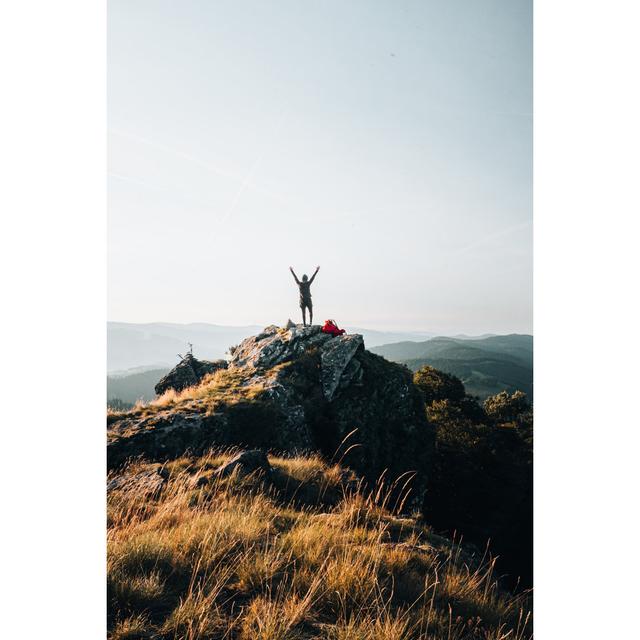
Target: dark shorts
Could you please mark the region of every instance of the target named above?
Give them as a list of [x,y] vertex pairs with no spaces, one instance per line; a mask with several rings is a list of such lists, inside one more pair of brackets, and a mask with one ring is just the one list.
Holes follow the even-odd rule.
[[306,308],[304,307],[311,309],[312,307],[312,300],[309,298],[300,298],[300,308]]

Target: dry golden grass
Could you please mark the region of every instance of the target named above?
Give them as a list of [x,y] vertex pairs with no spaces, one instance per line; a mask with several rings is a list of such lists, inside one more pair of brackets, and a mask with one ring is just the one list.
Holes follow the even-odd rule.
[[198,403],[203,404],[212,409],[221,404],[232,404],[242,401],[252,400],[259,396],[264,390],[264,383],[251,383],[243,371],[236,369],[223,369],[204,377],[197,386],[190,387],[178,392],[172,389],[167,390],[164,394],[144,405],[138,406],[134,409],[152,412],[181,405]]
[[[271,459],[276,478],[268,481],[260,476],[216,478],[211,473],[229,454],[213,454],[199,458],[183,458],[164,464],[168,479],[161,493],[152,497],[131,485],[109,492],[108,570],[109,628],[113,640],[140,638],[172,639],[291,640],[472,640],[522,640],[531,637],[526,598],[501,591],[493,577],[491,561],[479,566],[460,546],[435,534],[414,518],[397,518],[384,507],[385,491],[380,489],[367,496],[340,467],[327,465],[318,458]],[[141,472],[149,466],[139,463],[128,472]],[[197,479],[205,477],[209,481],[198,487]]]
[[231,405],[241,402],[252,401],[259,397],[265,390],[264,381],[277,374],[282,367],[275,367],[268,375],[259,381],[255,381],[248,377],[246,372],[238,369],[232,369],[220,370],[204,377],[198,385],[187,388],[179,392],[172,389],[167,390],[164,394],[148,402],[138,400],[132,409],[126,411],[107,407],[107,424],[112,423],[120,419],[133,417],[137,418],[154,416],[169,409],[182,408],[197,408],[209,412],[214,411],[222,405]]

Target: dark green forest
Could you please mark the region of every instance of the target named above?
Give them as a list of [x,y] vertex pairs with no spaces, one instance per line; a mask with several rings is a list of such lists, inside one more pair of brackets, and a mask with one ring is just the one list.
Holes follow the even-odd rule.
[[456,376],[464,383],[467,392],[482,399],[506,390],[512,393],[517,390],[523,391],[529,399],[533,399],[533,338],[529,335],[512,334],[501,336],[492,336],[476,339],[468,339],[441,337],[422,342],[401,342],[371,348],[372,351],[390,360],[405,364],[414,371],[428,365]]
[[425,519],[435,528],[451,535],[455,532],[467,541],[482,547],[489,542],[492,552],[499,556],[497,566],[506,573],[520,576],[520,586],[531,586],[533,554],[533,409],[522,391],[502,392],[480,403],[478,399],[468,394],[459,378],[425,365],[414,374],[414,382],[423,393],[428,419],[436,428],[436,450],[435,461],[423,507]]

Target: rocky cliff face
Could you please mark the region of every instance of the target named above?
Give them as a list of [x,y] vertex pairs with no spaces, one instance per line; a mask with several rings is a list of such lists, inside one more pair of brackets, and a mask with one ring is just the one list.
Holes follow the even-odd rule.
[[335,337],[322,333],[319,326],[303,327],[298,325],[290,328],[268,327],[261,333],[242,342],[236,349],[227,369],[213,382],[206,382],[183,393],[183,397],[167,405],[151,406],[111,417],[109,426],[108,463],[110,468],[122,464],[128,457],[141,455],[152,460],[161,460],[180,455],[188,450],[197,453],[216,446],[235,445],[288,453],[319,451],[328,459],[345,457],[342,462],[373,482],[384,470],[389,481],[410,470],[418,473],[413,485],[418,495],[424,489],[433,451],[434,431],[427,421],[421,395],[413,384],[410,370],[365,350],[362,335],[346,335]]

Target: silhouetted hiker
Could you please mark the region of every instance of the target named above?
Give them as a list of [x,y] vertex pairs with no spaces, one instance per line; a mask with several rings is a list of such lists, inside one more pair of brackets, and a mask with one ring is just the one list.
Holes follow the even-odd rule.
[[303,325],[306,326],[306,309],[310,310],[309,311],[310,320],[309,324],[312,325],[313,315],[313,308],[310,287],[318,272],[320,267],[318,265],[313,275],[310,279],[305,273],[302,277],[302,281],[299,280],[291,266],[290,270],[299,288],[300,296],[299,302],[303,318]]

